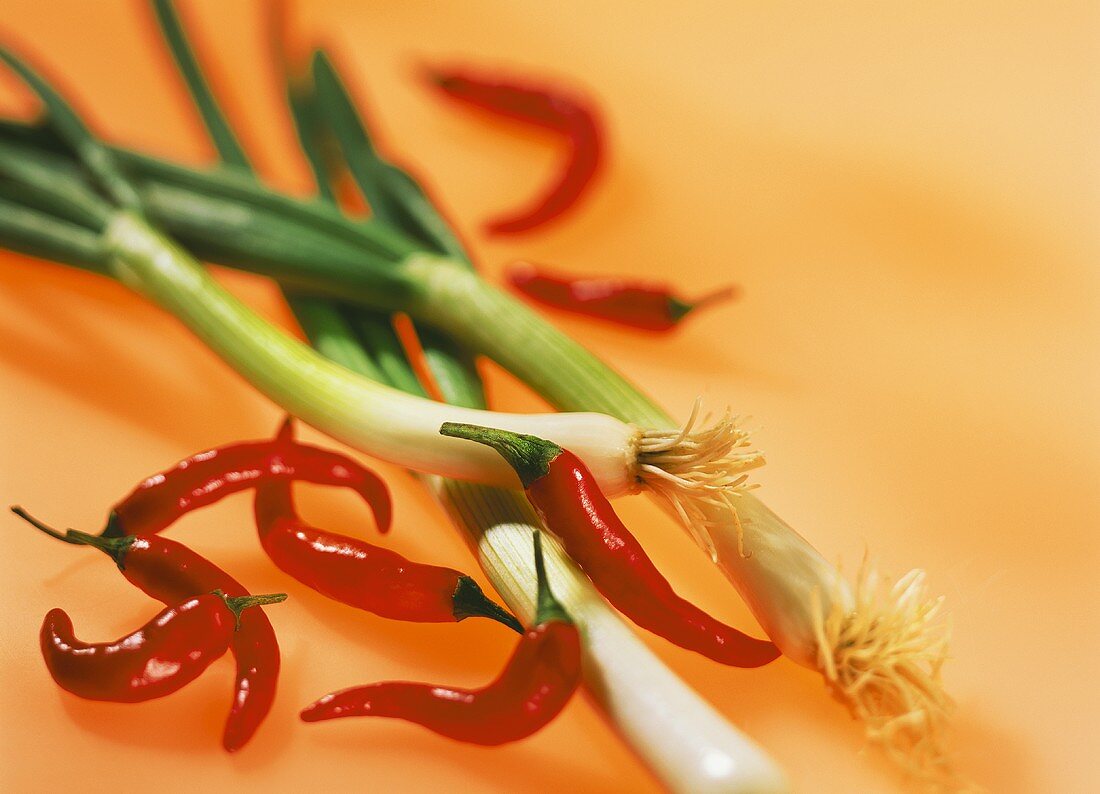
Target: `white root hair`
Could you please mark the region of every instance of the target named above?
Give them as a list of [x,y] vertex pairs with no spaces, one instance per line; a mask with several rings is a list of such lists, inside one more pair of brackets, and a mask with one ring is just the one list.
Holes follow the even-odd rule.
[[833,598],[830,610],[823,610],[821,594],[815,590],[812,611],[820,669],[832,694],[865,726],[868,740],[882,747],[888,757],[932,791],[974,790],[953,773],[946,751],[945,731],[953,703],[942,686],[941,669],[948,656],[949,624],[938,618],[944,598],[929,598],[923,570],[913,569],[891,586],[879,577],[865,558],[854,586],[854,607],[846,608],[844,598]]
[[[697,399],[686,423],[679,430],[645,430],[638,444],[637,474],[640,480],[689,531],[697,543],[717,562],[717,552],[709,532],[721,525],[720,517],[731,516],[738,530],[738,550],[745,557],[742,532],[735,505],[737,495],[756,486],[747,482],[749,471],[765,464],[764,454],[750,448],[749,433],[741,425],[742,420],[727,408],[720,420],[699,429],[701,399]],[[719,513],[705,508],[721,507]],[[708,416],[702,419],[703,425],[710,421]]]

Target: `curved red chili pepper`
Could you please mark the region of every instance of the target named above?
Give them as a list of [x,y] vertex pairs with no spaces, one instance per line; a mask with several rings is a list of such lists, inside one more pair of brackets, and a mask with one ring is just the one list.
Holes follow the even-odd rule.
[[163,610],[140,629],[113,642],[92,644],[75,639],[71,618],[61,609],[53,609],[46,615],[40,633],[41,651],[52,677],[64,689],[86,699],[117,702],[141,702],[171,694],[192,681],[228,649],[240,612],[250,606],[285,600],[285,595],[236,598],[214,593],[194,597]]
[[494,234],[514,234],[532,229],[558,217],[577,201],[598,171],[602,160],[603,146],[601,129],[594,109],[582,100],[555,89],[477,75],[466,71],[430,72],[430,82],[454,100],[558,133],[567,144],[565,161],[555,182],[528,207],[487,223],[487,230]]
[[549,591],[542,564],[541,547],[537,546],[536,564],[539,572],[539,607],[535,626],[524,634],[500,676],[486,687],[474,690],[443,687],[407,682],[387,682],[348,689],[325,696],[302,711],[301,718],[308,723],[352,716],[394,717],[414,722],[452,739],[482,745],[497,745],[525,738],[549,723],[564,707],[581,681],[581,649],[578,631]]
[[376,474],[345,455],[294,441],[292,435],[292,419],[287,417],[275,439],[231,444],[198,453],[182,460],[172,468],[146,479],[114,507],[103,535],[107,537],[159,533],[189,511],[215,503],[226,496],[267,482],[299,480],[318,484],[345,487],[357,491],[372,509],[379,532],[388,532],[392,516],[391,498],[385,482]]
[[[175,604],[190,597],[220,589],[229,596],[249,596],[249,592],[234,578],[213,563],[182,544],[158,535],[105,538],[71,530],[64,535],[38,521],[19,508],[11,509],[40,530],[65,542],[92,546],[111,556],[126,579],[149,596],[167,605]],[[242,614],[238,631],[234,634],[231,645],[236,664],[235,688],[230,712],[226,720],[222,741],[225,751],[235,752],[248,742],[265,719],[273,704],[281,663],[279,646],[270,620],[262,609],[250,609]]]
[[443,435],[469,439],[495,448],[518,473],[532,505],[604,597],[632,621],[678,645],[725,664],[740,667],[757,667],[771,662],[781,654],[773,643],[749,636],[717,620],[677,595],[627,528],[622,523],[583,462],[569,451],[537,437],[469,425],[448,423],[440,428]]
[[387,682],[352,688],[325,696],[302,711],[301,718],[308,723],[352,716],[394,717],[414,722],[455,740],[484,745],[497,745],[525,738],[545,725],[564,708],[580,681],[580,649],[578,636],[574,626],[555,621],[535,627],[524,635],[501,675],[492,683],[481,689],[460,689],[408,682]]
[[297,515],[288,483],[276,482],[256,488],[255,515],[261,542],[270,559],[285,573],[328,598],[387,618],[418,622],[453,622],[476,616],[493,619],[522,633],[522,625],[508,612],[488,598],[473,579],[453,569],[414,562],[390,550],[350,537],[325,531],[306,524]]
[[686,301],[674,295],[670,287],[663,284],[624,279],[599,277],[575,278],[552,272],[526,262],[517,262],[505,269],[505,278],[513,288],[541,304],[643,330],[666,331],[676,327],[687,314],[703,306],[729,299],[736,295],[736,287],[727,287],[716,290],[693,301]]

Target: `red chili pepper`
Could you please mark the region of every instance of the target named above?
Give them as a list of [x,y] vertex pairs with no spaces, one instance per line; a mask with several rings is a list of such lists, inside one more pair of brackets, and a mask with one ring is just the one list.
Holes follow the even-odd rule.
[[275,603],[286,599],[284,594],[235,598],[217,592],[191,598],[162,611],[136,632],[110,643],[86,643],[75,638],[71,618],[61,609],[53,609],[46,615],[40,634],[41,651],[52,677],[64,689],[85,699],[133,703],[162,697],[176,691],[192,681],[228,649],[241,611],[251,606]]
[[255,499],[255,516],[263,548],[277,567],[300,582],[331,599],[387,618],[418,622],[454,622],[476,616],[491,618],[523,634],[522,625],[508,612],[488,598],[473,579],[453,569],[414,562],[390,550],[350,537],[318,529],[302,521],[295,511],[289,484],[276,482],[257,487]]
[[460,741],[483,745],[497,745],[525,738],[549,723],[564,707],[578,686],[581,675],[581,652],[578,631],[550,591],[543,566],[540,538],[536,531],[536,563],[539,585],[535,626],[523,636],[501,675],[486,687],[474,690],[443,687],[411,682],[387,682],[348,689],[327,695],[301,711],[301,719],[310,722],[356,716],[394,717],[417,723],[443,735]]
[[[41,523],[19,508],[11,508],[15,513],[46,533],[68,543],[89,545],[101,550],[113,559],[127,580],[151,597],[169,606],[191,597],[220,589],[229,596],[241,597],[251,595],[240,583],[213,563],[182,544],[161,536],[127,536],[119,538],[105,538],[72,530],[63,534]],[[273,627],[262,609],[252,609],[242,614],[239,629],[232,638],[231,649],[236,659],[236,678],[232,706],[223,732],[223,748],[234,753],[248,742],[270,711],[275,695],[280,667],[280,651]]]
[[551,187],[530,206],[511,215],[496,219],[487,224],[487,230],[494,234],[512,234],[527,231],[558,217],[578,200],[599,169],[603,148],[602,135],[596,112],[586,101],[555,88],[532,85],[521,82],[483,76],[464,71],[439,71],[428,73],[431,83],[455,100],[516,120],[558,133],[567,144],[566,159],[558,177]]
[[273,440],[236,443],[198,453],[180,461],[173,468],[147,478],[112,509],[103,537],[159,533],[189,511],[215,503],[226,496],[266,482],[300,480],[317,484],[346,487],[356,490],[372,508],[379,531],[387,532],[391,522],[391,501],[385,482],[377,475],[346,456],[339,453],[295,442],[292,436],[292,420],[288,417]]
[[504,275],[509,284],[519,292],[544,305],[644,330],[667,331],[677,326],[687,314],[701,307],[736,297],[737,288],[730,286],[716,290],[693,301],[686,301],[676,296],[668,285],[651,282],[606,277],[574,278],[551,272],[530,263],[518,262],[508,267]]
[[532,505],[604,597],[632,621],[680,646],[725,664],[741,667],[757,667],[772,661],[781,654],[773,643],[751,637],[719,621],[677,595],[615,513],[584,463],[569,451],[537,437],[470,425],[445,423],[440,430],[443,435],[468,439],[495,448],[517,472]]

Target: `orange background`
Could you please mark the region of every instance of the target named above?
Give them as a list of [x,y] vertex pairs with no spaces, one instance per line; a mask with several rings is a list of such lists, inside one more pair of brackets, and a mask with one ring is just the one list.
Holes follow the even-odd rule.
[[[698,392],[754,416],[771,465],[759,474],[765,499],[827,554],[854,570],[866,547],[894,575],[920,565],[949,603],[955,638],[946,680],[958,703],[956,746],[966,773],[997,792],[1096,791],[1098,542],[1098,192],[1097,11],[1091,3],[691,3],[375,2],[304,3],[302,24],[335,47],[390,152],[426,176],[492,275],[518,255],[582,271],[670,278],[690,296],[732,279],[745,287],[740,303],[696,317],[678,334],[658,339],[560,317],[556,321],[683,415]],[[226,659],[176,696],[133,707],[82,702],[57,690],[36,651],[36,628],[48,607],[65,606],[86,638],[115,637],[157,610],[95,553],[63,547],[4,517],[0,782],[7,791],[155,787],[161,790],[317,790],[648,791],[657,785],[581,697],[543,734],[501,750],[466,748],[404,723],[361,721],[304,727],[294,715],[308,701],[337,687],[398,676],[473,686],[490,678],[508,654],[513,639],[488,621],[449,626],[401,625],[337,606],[293,584],[266,562],[250,535],[250,499],[240,496],[186,519],[172,532],[261,592],[288,589],[292,600],[269,610],[285,651],[278,703],[260,735],[235,758],[218,747],[233,673]],[[0,263],[0,497],[62,525],[98,530],[106,508],[144,475],[204,446],[269,434],[280,415],[171,320],[113,283],[5,254]],[[4,0],[3,35],[64,81],[106,137],[191,162],[210,158],[208,149],[140,2]],[[570,81],[595,96],[606,116],[612,158],[598,186],[568,221],[522,240],[484,241],[478,222],[523,201],[551,174],[555,153],[550,142],[443,104],[414,79],[418,62],[491,64]],[[801,792],[899,791],[899,779],[875,753],[860,753],[860,732],[812,674],[783,660],[761,671],[730,670],[646,636],[656,653],[776,757]],[[262,170],[284,189],[307,185],[263,58],[256,3],[190,0],[182,8],[223,79],[217,82]],[[646,500],[624,500],[621,510],[681,592],[726,619],[753,626],[725,581]],[[385,465],[400,508],[392,547],[417,558],[473,570],[471,554],[416,483]],[[362,508],[344,494],[302,489],[306,516],[333,529],[363,525]],[[230,274],[225,281],[278,322],[291,323],[270,283]],[[537,410],[538,401],[497,371],[489,375],[495,406]],[[5,79],[4,109],[30,107]]]

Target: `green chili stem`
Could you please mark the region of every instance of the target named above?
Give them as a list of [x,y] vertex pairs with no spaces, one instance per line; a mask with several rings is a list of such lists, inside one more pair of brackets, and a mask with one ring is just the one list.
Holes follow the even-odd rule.
[[223,599],[227,607],[235,617],[235,629],[240,630],[242,612],[249,608],[280,603],[287,599],[287,593],[227,597],[221,590],[216,590],[212,592]]

